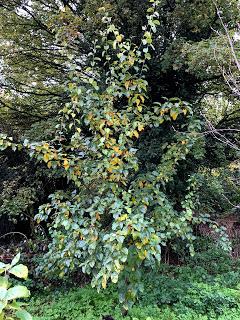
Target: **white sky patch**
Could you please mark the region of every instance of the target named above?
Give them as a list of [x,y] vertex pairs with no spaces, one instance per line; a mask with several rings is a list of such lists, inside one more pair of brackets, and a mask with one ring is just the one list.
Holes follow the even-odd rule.
[[[31,17],[30,16],[25,10],[20,7],[16,9],[17,14],[21,16],[27,17]],[[31,13],[33,11],[31,5],[32,7],[32,1],[30,0],[24,5]]]
[[235,32],[233,36],[234,43],[235,42],[236,42],[240,41],[240,32]]

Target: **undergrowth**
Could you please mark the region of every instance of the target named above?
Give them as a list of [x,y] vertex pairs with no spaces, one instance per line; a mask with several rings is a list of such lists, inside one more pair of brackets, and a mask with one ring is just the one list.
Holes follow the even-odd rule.
[[36,292],[30,303],[29,310],[34,316],[34,320],[101,320],[99,319],[116,320],[122,319],[129,320],[208,320],[214,319],[223,320],[240,320],[240,269],[237,262],[235,262],[227,255],[215,249],[209,249],[203,253],[198,253],[192,258],[187,261],[186,265],[180,267],[176,266],[163,265],[159,270],[154,273],[146,271],[144,280],[145,286],[144,293],[140,296],[137,304],[131,309],[126,317],[122,316],[117,293],[112,287],[98,293],[88,285],[82,288],[71,287],[71,288],[58,290],[54,289]]

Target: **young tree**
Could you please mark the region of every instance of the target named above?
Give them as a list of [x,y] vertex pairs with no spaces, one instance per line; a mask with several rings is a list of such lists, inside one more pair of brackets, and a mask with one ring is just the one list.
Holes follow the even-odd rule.
[[[13,150],[24,147],[33,158],[45,162],[48,168],[68,179],[68,186],[63,190],[50,195],[50,202],[42,206],[36,218],[38,222],[47,221],[50,238],[49,251],[45,257],[45,269],[57,270],[60,277],[78,268],[92,276],[92,285],[104,289],[109,282],[118,283],[121,289],[120,298],[126,308],[133,302],[141,288],[140,278],[144,267],[156,267],[161,261],[161,249],[171,242],[182,241],[193,253],[194,227],[200,223],[209,221],[209,217],[198,212],[199,182],[198,176],[204,163],[205,140],[201,130],[201,120],[198,115],[199,99],[210,89],[216,91],[215,81],[223,87],[222,75],[215,73],[216,62],[208,57],[214,43],[222,47],[218,39],[212,39],[211,24],[217,24],[216,11],[208,2],[188,4],[184,1],[176,2],[152,0],[145,17],[138,13],[135,27],[132,19],[125,24],[121,20],[121,16],[113,15],[113,21],[107,11],[114,13],[117,7],[103,0],[95,18],[95,9],[85,2],[69,1],[50,22],[62,47],[62,54],[67,60],[67,76],[69,80],[66,94],[68,101],[61,110],[56,136],[50,141],[34,142],[24,141],[23,146],[2,135],[0,145],[4,149],[11,146]],[[129,14],[139,9],[132,0],[128,4],[122,1]],[[196,22],[200,9],[208,14]],[[194,102],[194,108],[182,100],[183,96]],[[126,34],[112,22],[126,27]],[[235,2],[230,7],[230,13],[234,16]],[[76,16],[81,17],[84,22],[77,24]],[[200,59],[202,64],[201,69],[196,66]],[[32,0],[32,9],[38,3]],[[204,64],[212,67],[202,70]],[[145,26],[140,23],[141,19],[147,22]],[[131,29],[138,31],[136,37]],[[81,34],[81,28],[86,32]]]

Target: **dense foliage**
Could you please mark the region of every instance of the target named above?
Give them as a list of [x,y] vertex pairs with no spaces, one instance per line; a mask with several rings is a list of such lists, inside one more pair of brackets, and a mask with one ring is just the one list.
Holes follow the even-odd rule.
[[56,275],[63,278],[80,269],[91,277],[92,286],[105,289],[110,282],[118,284],[121,301],[126,309],[131,306],[144,287],[142,279],[146,268],[156,269],[166,254],[171,251],[173,255],[194,255],[194,244],[200,224],[207,224],[216,243],[230,250],[230,244],[217,221],[227,215],[236,213],[239,208],[239,132],[237,128],[239,117],[239,97],[231,91],[224,78],[223,70],[229,67],[231,74],[238,74],[232,56],[232,49],[224,32],[222,18],[232,33],[236,30],[239,13],[237,1],[228,2],[219,0],[216,4],[211,1],[114,1],[54,1],[0,0],[1,43],[0,48],[2,70],[0,100],[0,144],[2,167],[0,175],[0,206],[1,232],[22,231],[28,225],[27,235],[35,239],[41,236],[48,244],[47,252],[40,252],[41,262],[38,271]]

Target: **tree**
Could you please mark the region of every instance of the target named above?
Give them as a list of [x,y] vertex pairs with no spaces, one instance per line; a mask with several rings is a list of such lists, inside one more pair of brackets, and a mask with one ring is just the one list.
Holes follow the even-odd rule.
[[[3,93],[1,97],[1,109],[12,122],[11,127],[17,129],[16,125],[20,125],[27,129],[33,123],[56,115],[57,111],[68,101],[68,94],[63,91],[63,84],[69,77],[69,70],[67,66],[68,54],[77,57],[89,53],[91,39],[102,25],[98,9],[103,6],[109,11],[114,23],[124,30],[127,37],[133,39],[135,43],[139,43],[142,23],[145,19],[144,14],[147,4],[145,0],[137,1],[133,0],[97,1],[36,1],[11,0],[0,2],[1,18],[1,41],[2,73],[1,88]],[[190,95],[194,101],[210,92],[214,94],[219,92],[219,85],[222,91],[227,90],[218,64],[225,65],[227,51],[221,36],[217,36],[214,30],[219,30],[221,26],[214,4],[210,1],[188,3],[183,1],[163,1],[159,7],[159,11],[161,24],[158,29],[155,43],[156,51],[156,56],[151,62],[147,78],[152,85],[152,91],[154,97],[161,96],[172,97],[177,96],[189,100]],[[236,1],[229,3],[219,0],[218,4],[226,21],[234,25],[238,18],[238,10]],[[214,51],[219,53],[219,63],[214,57]],[[82,62],[78,58],[77,64],[81,69]],[[29,120],[27,125],[25,119],[26,115]]]
[[[51,239],[48,253],[45,257],[47,267],[57,271],[61,277],[79,267],[85,272],[91,274],[93,286],[106,288],[108,282],[118,283],[124,290],[121,295],[121,301],[128,307],[141,289],[140,278],[143,267],[156,266],[161,260],[161,249],[173,242],[182,241],[193,254],[194,226],[202,222],[210,222],[209,216],[201,214],[199,186],[204,182],[205,167],[212,169],[215,158],[204,156],[210,144],[201,129],[206,123],[200,114],[202,97],[209,93],[214,94],[220,90],[228,90],[220,72],[216,73],[218,65],[210,54],[216,46],[229,53],[211,27],[220,27],[215,8],[208,2],[189,4],[184,1],[160,3],[152,0],[145,17],[141,13],[147,2],[139,10],[135,1],[121,2],[129,15],[137,11],[136,21],[124,22],[117,13],[119,1],[111,2],[103,1],[95,8],[96,1],[80,3],[76,1],[67,2],[65,7],[59,6],[55,16],[50,9],[37,12],[40,3],[46,6],[43,1],[38,2],[32,1],[30,15],[35,22],[48,14],[50,29],[57,37],[56,45],[61,46],[62,57],[67,60],[66,77],[69,81],[66,96],[67,102],[61,110],[56,135],[52,140],[33,142],[25,140],[22,144],[2,134],[0,142],[1,148],[24,149],[34,158],[47,164],[48,169],[68,179],[68,184],[63,191],[53,192],[48,203],[42,206],[36,219],[47,222]],[[222,2],[223,7],[229,17],[235,21],[236,2],[227,5]],[[202,66],[209,66],[202,70],[196,64],[201,59]],[[23,3],[14,1],[14,10]],[[141,21],[146,21],[146,27],[142,27]],[[200,9],[204,19],[198,17]],[[184,97],[193,104],[184,102]],[[226,156],[227,165],[230,159]]]

